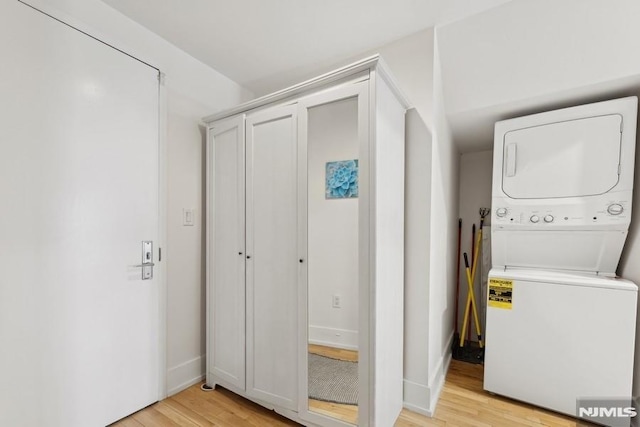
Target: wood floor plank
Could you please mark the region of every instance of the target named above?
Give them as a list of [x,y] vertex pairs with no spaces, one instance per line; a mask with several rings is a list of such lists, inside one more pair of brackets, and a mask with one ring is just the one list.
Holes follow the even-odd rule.
[[173,427],[180,426],[180,424],[174,422],[169,418],[164,415],[156,409],[158,404],[155,404],[140,411],[133,415],[133,418],[141,424],[146,427]]
[[110,425],[109,427],[145,427],[133,418],[133,416],[128,416],[130,417],[125,418]]
[[166,405],[170,407],[175,411],[181,414],[197,426],[202,427],[210,427],[216,425],[198,413],[191,410],[184,406],[178,402],[171,398],[168,398],[163,401]]
[[347,405],[321,401],[313,399],[309,399],[309,411],[319,413],[325,415],[353,424],[357,424],[358,414],[358,405]]
[[170,399],[165,400],[155,405],[155,409],[169,419],[175,423],[180,426],[189,427],[200,427],[200,425],[192,420],[188,413],[186,413],[182,410],[177,410],[169,403]]
[[[431,418],[403,409],[394,427],[513,427],[517,426],[554,427],[590,427],[594,425],[530,405],[485,392],[482,387],[483,367],[452,360],[434,416]],[[199,385],[195,385],[180,393],[147,408],[113,425],[117,427],[157,427],[172,426],[197,427],[283,427],[299,425],[273,412],[220,387],[213,391],[207,392],[200,390]],[[340,405],[329,409],[339,413],[348,411]],[[321,402],[324,406],[331,407],[327,402]]]
[[331,358],[340,360],[358,362],[358,352],[353,350],[349,350],[332,347],[317,345],[313,344],[309,344],[309,353],[315,354]]

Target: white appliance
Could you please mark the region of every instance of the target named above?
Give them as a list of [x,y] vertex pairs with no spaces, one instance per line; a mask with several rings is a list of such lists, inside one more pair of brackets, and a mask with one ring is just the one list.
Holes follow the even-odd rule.
[[489,274],[484,386],[486,390],[568,414],[577,417],[576,398],[631,398],[636,315],[637,286],[631,282],[614,278],[631,219],[637,104],[636,96],[543,113],[499,122],[495,126],[492,225],[492,269]]
[[541,270],[507,269],[491,269],[489,276],[489,293],[494,288],[511,288],[510,301],[500,301],[501,307],[489,295],[487,311],[487,327],[484,386],[486,390],[577,417],[576,399],[592,397],[631,397],[632,388],[637,286],[629,281],[586,274],[549,272]]
[[495,127],[492,202],[492,258],[494,267],[512,266],[597,273],[614,276],[630,223],[635,148],[637,97],[620,99],[559,110],[498,122]]

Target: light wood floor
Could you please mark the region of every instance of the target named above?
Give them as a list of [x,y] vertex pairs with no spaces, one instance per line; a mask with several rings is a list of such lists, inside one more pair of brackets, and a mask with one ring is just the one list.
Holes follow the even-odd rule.
[[348,361],[357,362],[358,360],[358,352],[353,350],[339,349],[339,348],[324,346],[312,344],[309,344],[309,353],[311,353],[336,359]]
[[[561,426],[566,427],[593,426],[587,423],[504,398],[490,395],[482,390],[482,366],[456,361],[452,361],[442,393],[433,418],[429,418],[406,410],[402,412],[394,427],[447,426],[475,427],[498,426],[503,427],[520,426]],[[180,393],[153,405],[115,424],[119,427],[211,426],[232,427],[252,427],[295,426],[298,425],[272,412],[219,387],[215,391],[205,392],[199,389],[198,384]]]

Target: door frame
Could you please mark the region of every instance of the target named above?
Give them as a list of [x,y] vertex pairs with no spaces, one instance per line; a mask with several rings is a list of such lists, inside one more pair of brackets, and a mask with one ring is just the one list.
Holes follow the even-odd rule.
[[167,331],[167,288],[166,262],[158,260],[160,248],[164,249],[166,259],[167,247],[167,160],[167,137],[168,109],[167,92],[165,84],[165,75],[160,68],[140,58],[137,52],[131,53],[117,47],[121,42],[100,32],[93,27],[74,17],[41,0],[17,0],[18,2],[39,12],[51,19],[58,21],[61,25],[65,25],[87,37],[93,38],[97,43],[102,43],[121,53],[134,59],[158,72],[158,160],[158,239],[154,256],[158,262],[154,269],[154,278],[158,287],[158,351],[157,358],[159,370],[158,377],[157,401],[161,401],[168,396],[167,381],[168,366],[167,361],[168,342]]
[[161,249],[165,248],[165,258],[167,251],[167,229],[168,225],[167,216],[168,179],[167,168],[168,161],[167,156],[167,147],[168,109],[167,92],[165,84],[165,74],[159,70],[158,79],[158,112],[159,116],[158,125],[158,175],[158,222],[159,226],[158,235],[158,257],[157,284],[159,289],[158,308],[158,335],[159,339],[158,344],[159,353],[158,358],[159,369],[158,378],[158,401],[165,399],[168,395],[168,385],[167,381],[168,371],[168,310],[167,306],[168,300],[167,263],[161,260]]

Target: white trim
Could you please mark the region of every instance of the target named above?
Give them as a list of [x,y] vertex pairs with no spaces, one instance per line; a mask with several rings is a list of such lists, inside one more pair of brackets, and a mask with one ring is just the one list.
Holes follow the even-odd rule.
[[302,94],[306,94],[311,90],[328,84],[336,81],[349,75],[374,68],[379,62],[380,58],[379,53],[338,69],[284,89],[264,96],[229,109],[203,118],[202,121],[207,124],[220,119],[251,110],[289,98]]
[[[450,351],[446,356],[441,359],[439,365],[436,370],[436,375],[434,376],[434,380],[431,384],[430,389],[430,396],[431,400],[429,404],[429,408],[432,413],[434,413],[444,385],[445,381],[446,375],[448,371],[452,357]],[[449,348],[452,341],[450,339],[448,347]]]
[[211,262],[210,264],[211,248],[211,239],[212,235],[211,226],[211,203],[210,188],[212,168],[211,163],[212,148],[211,145],[211,129],[207,125],[205,140],[205,185],[204,198],[205,232],[205,327],[205,355],[206,359],[205,380],[206,384],[213,387],[213,380],[209,373],[209,366],[211,366],[211,341],[210,337],[211,319],[212,315],[210,305],[211,289],[210,276]]
[[206,359],[206,355],[199,356],[169,369],[167,376],[168,388],[167,395],[170,396],[174,395],[197,383],[201,382],[204,377]]
[[[440,358],[439,362],[434,371],[434,373],[430,379],[429,384],[429,393],[430,399],[429,406],[429,410],[432,414],[434,413],[443,388],[448,370],[452,359],[452,355],[451,351],[447,351],[445,355]],[[452,331],[446,344],[445,349],[450,349],[452,345],[454,335]]]
[[212,199],[210,193],[211,189],[212,161],[213,149],[211,145],[212,131],[209,125],[206,129],[205,152],[205,162],[206,166],[205,173],[205,181],[204,202],[205,210],[204,214],[206,218],[205,223],[206,230],[205,231],[205,317],[206,321],[205,328],[206,383],[212,387],[214,386],[213,379],[209,373],[209,367],[212,366],[211,353],[211,348],[212,344],[210,336],[210,331],[212,327],[212,313],[210,301],[212,291],[211,286],[211,264],[210,260],[212,253],[211,245],[213,236],[211,224],[212,209]]
[[168,310],[167,306],[168,302],[167,267],[166,257],[167,253],[167,197],[168,189],[167,148],[168,106],[166,86],[164,84],[164,74],[160,71],[158,75],[158,97],[159,117],[158,124],[159,128],[158,181],[159,189],[158,193],[159,215],[158,219],[159,223],[158,241],[156,247],[156,254],[160,254],[159,247],[164,251],[163,260],[158,262],[156,277],[159,291],[158,302],[158,313],[159,317],[158,324],[158,346],[159,354],[158,401],[167,397],[167,385],[168,367],[167,363],[168,345]]
[[[433,417],[446,379],[446,377],[452,358],[451,352],[447,352],[445,356],[441,358],[439,363],[435,370],[434,374],[429,381],[430,386],[411,381],[405,378],[403,381],[403,390],[404,398],[403,407],[409,410],[429,417]],[[453,334],[451,334],[448,340],[446,348],[450,348],[453,341]]]
[[354,330],[349,330],[311,325],[309,325],[309,343],[336,348],[358,351],[358,331]]
[[308,142],[308,107],[304,102],[298,102],[298,132],[297,136],[298,150],[298,189],[297,196],[298,222],[297,226],[298,242],[298,255],[304,262],[299,265],[298,276],[299,289],[298,298],[298,359],[299,363],[298,370],[298,413],[301,419],[308,419],[308,348],[309,332],[308,328],[301,325],[308,325],[308,297],[309,293],[308,286],[308,180],[307,172],[308,168],[307,154]]
[[381,78],[385,81],[400,103],[405,110],[412,108],[411,104],[406,96],[391,73],[389,67],[382,57],[379,57],[378,60],[376,70]]
[[377,94],[376,77],[377,69],[373,68],[370,73],[367,102],[368,108],[368,120],[359,124],[359,128],[368,135],[366,140],[361,141],[359,164],[360,173],[359,184],[359,200],[360,212],[359,223],[360,243],[359,247],[360,281],[360,348],[366,348],[364,355],[359,357],[361,368],[359,365],[359,393],[365,398],[360,398],[359,405],[359,422],[364,426],[375,426],[375,380],[376,318],[375,314],[376,300],[376,189],[375,181],[376,173],[376,136],[377,110],[376,106]]
[[433,417],[433,412],[430,407],[431,398],[430,397],[430,390],[427,385],[416,383],[406,379],[403,379],[403,392],[404,398],[403,407],[409,410],[429,417]]

